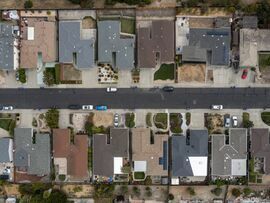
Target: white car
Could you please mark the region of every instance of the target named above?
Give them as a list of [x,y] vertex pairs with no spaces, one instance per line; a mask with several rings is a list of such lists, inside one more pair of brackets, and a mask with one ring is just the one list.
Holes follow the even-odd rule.
[[12,111],[14,109],[13,106],[3,106],[2,110],[5,111]]
[[225,127],[228,128],[230,127],[230,120],[231,122],[230,117],[229,117],[225,119]]
[[212,104],[211,109],[216,110],[222,110],[223,109],[223,105],[213,105]]
[[238,121],[236,116],[232,116],[232,123],[233,127],[237,127],[238,125]]
[[93,110],[94,108],[94,106],[92,105],[82,105],[82,110]]
[[116,113],[114,116],[114,126],[117,127],[119,126],[119,114]]
[[107,90],[107,92],[117,92],[117,88],[115,87],[108,87]]

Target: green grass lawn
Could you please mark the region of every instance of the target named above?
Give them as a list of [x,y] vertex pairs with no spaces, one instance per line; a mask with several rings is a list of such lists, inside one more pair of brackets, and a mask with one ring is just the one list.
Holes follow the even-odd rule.
[[182,115],[179,113],[170,113],[169,117],[170,119],[170,129],[172,133],[182,133],[182,131],[183,131],[181,127],[182,123]]
[[155,72],[154,76],[154,80],[174,80],[175,72],[175,68],[174,64],[162,64],[159,69]]
[[147,113],[146,117],[146,121],[147,127],[152,127],[152,121],[151,123],[152,113]]
[[134,172],[134,178],[138,180],[143,180],[145,177],[145,173],[143,172]]
[[270,68],[270,54],[259,54],[259,66],[260,70],[267,69],[265,68]]
[[261,117],[263,121],[263,122],[269,126],[270,126],[270,112],[263,112],[261,113]]
[[9,131],[9,127],[12,121],[12,119],[0,119],[0,128],[5,129],[3,130]]
[[156,127],[162,129],[167,129],[168,124],[167,120],[168,118],[168,114],[166,113],[157,113],[154,117],[154,122]]

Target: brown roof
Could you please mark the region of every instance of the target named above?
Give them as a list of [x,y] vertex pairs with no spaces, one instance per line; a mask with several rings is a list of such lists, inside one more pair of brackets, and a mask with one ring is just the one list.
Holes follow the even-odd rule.
[[163,166],[159,164],[159,161],[160,157],[163,157],[163,143],[164,141],[168,141],[168,135],[164,134],[160,135],[154,135],[154,144],[150,143],[151,136],[151,132],[149,128],[133,128],[132,131],[132,161],[146,161],[147,163],[147,172],[146,170],[147,175],[167,176],[168,175],[168,171],[167,170],[163,170]]
[[[154,68],[156,65],[156,60],[160,61],[162,63],[170,62],[174,62],[174,21],[159,20],[157,21],[153,21],[151,27],[144,27],[138,28],[137,34],[138,40],[138,66],[141,68]],[[157,53],[159,53],[159,59],[157,59]]]
[[70,142],[70,130],[68,129],[54,129],[53,132],[53,152],[54,158],[66,158],[67,160],[67,167],[68,175],[72,176],[73,179],[83,179],[88,177],[88,136],[86,135],[75,135],[74,138],[74,144]]
[[[22,32],[23,39],[21,40],[20,65],[23,68],[37,68],[38,60],[38,53],[41,53],[43,62],[52,62],[56,61],[57,56],[56,55],[56,24],[55,22],[51,22],[40,20],[38,20],[34,18],[28,18],[27,21],[27,26],[23,25],[22,30],[23,34]],[[27,37],[28,27],[33,27],[34,29],[34,40],[27,40]]]
[[260,128],[256,129],[251,129],[251,153],[252,157],[264,158],[264,171],[266,174],[270,174],[270,155],[269,130],[265,128],[266,129]]

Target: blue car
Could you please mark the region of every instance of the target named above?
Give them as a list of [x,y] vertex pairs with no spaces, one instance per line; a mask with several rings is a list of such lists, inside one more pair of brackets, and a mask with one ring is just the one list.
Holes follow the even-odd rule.
[[99,105],[94,108],[99,111],[103,111],[107,110],[107,106],[103,105]]

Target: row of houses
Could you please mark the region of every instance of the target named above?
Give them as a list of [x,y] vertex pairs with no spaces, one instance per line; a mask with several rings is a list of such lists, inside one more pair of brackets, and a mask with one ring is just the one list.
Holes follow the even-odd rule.
[[[257,61],[248,61],[248,55],[253,53],[270,50],[264,43],[270,30],[257,30],[257,18],[254,16],[245,16],[241,18],[240,31],[232,30],[232,25],[237,21],[229,17],[208,17],[176,16],[175,21],[162,19],[156,20],[151,20],[146,23],[138,23],[134,25],[136,28],[134,33],[127,33],[122,29],[121,20],[112,20],[97,18],[95,10],[84,11],[79,15],[74,11],[44,11],[15,11],[12,19],[17,21],[18,25],[5,21],[0,22],[0,69],[12,70],[19,68],[41,68],[41,66],[50,67],[56,63],[71,63],[78,69],[88,69],[101,63],[110,64],[113,68],[122,69],[131,69],[135,67],[144,68],[154,68],[161,63],[171,63],[175,61],[175,55],[181,56],[183,62],[188,62],[204,63],[215,66],[228,66],[233,58],[231,50],[234,44],[240,47],[240,66],[257,66]],[[85,26],[84,19],[90,19],[90,25]],[[209,22],[205,26],[195,22]],[[7,12],[3,12],[3,16],[7,16]]]

